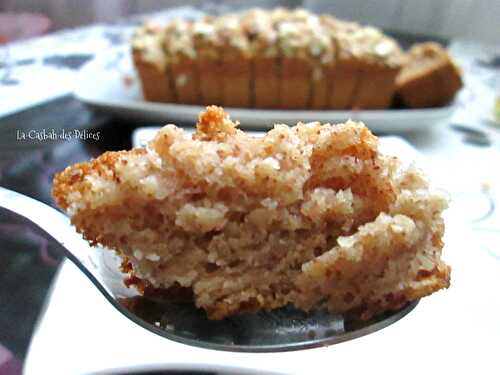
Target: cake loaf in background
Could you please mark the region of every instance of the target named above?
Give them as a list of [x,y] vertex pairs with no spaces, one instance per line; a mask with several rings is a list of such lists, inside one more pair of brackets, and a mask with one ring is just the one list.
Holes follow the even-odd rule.
[[[208,16],[192,21],[176,19],[163,26],[146,24],[137,30],[132,39],[132,54],[145,99],[150,101],[186,104],[219,104],[229,107],[334,110],[369,109],[388,109],[396,95],[396,85],[405,105],[416,108],[447,104],[461,87],[460,72],[444,49],[434,43],[413,47],[407,55],[394,39],[375,28],[341,20],[329,15],[315,15],[304,9],[289,10],[282,7],[271,10],[253,9],[240,13],[223,15],[218,17]],[[429,51],[434,51],[434,65],[429,63]],[[438,82],[433,86],[424,82]],[[421,70],[420,65],[431,66]],[[426,99],[415,99],[419,96]]]

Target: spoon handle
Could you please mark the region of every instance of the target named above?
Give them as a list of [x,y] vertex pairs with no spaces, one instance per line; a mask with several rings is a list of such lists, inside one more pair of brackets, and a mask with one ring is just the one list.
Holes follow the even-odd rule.
[[54,240],[58,247],[66,257],[70,259],[99,289],[109,300],[111,294],[98,271],[98,267],[93,260],[91,256],[92,250],[87,242],[72,228],[69,220],[65,215],[53,208],[43,203],[19,193],[0,187],[0,211],[7,211],[16,215],[23,223],[44,237]]

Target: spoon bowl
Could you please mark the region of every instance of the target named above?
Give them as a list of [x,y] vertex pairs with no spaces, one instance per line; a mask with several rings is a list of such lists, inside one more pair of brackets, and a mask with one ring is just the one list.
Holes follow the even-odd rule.
[[0,211],[7,211],[14,214],[25,224],[38,233],[54,241],[62,253],[79,268],[99,291],[119,312],[138,325],[165,338],[185,344],[211,349],[241,352],[274,352],[298,350],[335,344],[369,334],[390,325],[405,316],[417,305],[418,301],[411,302],[398,311],[389,312],[367,321],[349,320],[341,315],[329,313],[325,310],[319,310],[307,313],[289,306],[274,310],[242,314],[217,321],[207,319],[205,312],[191,303],[158,301],[141,296],[135,289],[126,287],[124,283],[125,276],[120,270],[120,258],[112,252],[100,247],[92,248],[75,230],[66,216],[48,205],[16,192],[0,187]]

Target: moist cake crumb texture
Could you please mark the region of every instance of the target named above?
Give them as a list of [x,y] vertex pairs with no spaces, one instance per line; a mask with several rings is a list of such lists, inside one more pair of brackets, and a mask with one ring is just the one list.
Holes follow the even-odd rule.
[[89,162],[70,166],[54,178],[53,194],[59,206],[69,214],[74,225],[92,245],[102,245],[115,251],[122,257],[131,276],[149,288],[164,290],[181,287],[189,289],[196,305],[205,309],[210,319],[219,319],[244,311],[271,309],[290,304],[305,310],[327,307],[332,312],[347,313],[366,318],[387,310],[399,308],[408,301],[422,297],[449,285],[450,268],[440,259],[444,226],[441,214],[447,205],[446,196],[429,188],[427,180],[418,168],[403,166],[397,158],[378,153],[378,140],[364,124],[350,121],[342,124],[299,123],[295,126],[277,125],[263,137],[253,137],[239,130],[222,108],[213,106],[200,114],[196,132],[192,136],[173,125],[164,126],[146,148],[107,153]]

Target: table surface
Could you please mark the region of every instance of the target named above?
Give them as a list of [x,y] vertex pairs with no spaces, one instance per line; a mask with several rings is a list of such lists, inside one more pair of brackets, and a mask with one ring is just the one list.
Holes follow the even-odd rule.
[[[500,199],[500,177],[498,173],[500,158],[500,130],[482,118],[500,79],[498,67],[489,64],[499,52],[493,48],[462,41],[451,41],[450,49],[465,71],[466,83],[455,114],[449,123],[424,132],[400,134],[401,153],[419,152],[419,162],[437,185],[449,191],[453,200],[446,217],[447,227],[445,257],[453,267],[452,288],[423,300],[409,316],[382,331],[348,343],[298,353],[260,354],[256,362],[256,355],[222,353],[186,347],[158,337],[135,326],[115,311],[72,264],[64,262],[59,270],[35,333],[25,365],[25,373],[76,374],[129,365],[198,362],[202,367],[208,363],[259,368],[294,374],[310,373],[311,364],[333,368],[351,374],[379,367],[389,374],[400,372],[419,373],[426,371],[474,370],[480,373],[498,373],[499,366],[496,351],[500,343],[500,300],[500,250],[496,247],[500,234],[500,223],[498,209],[483,220],[471,223],[490,200],[498,206]],[[50,183],[53,173],[71,163],[82,161],[106,151],[129,148],[136,125],[90,110],[71,96],[73,78],[79,67],[99,52],[126,43],[133,22],[109,25],[99,25],[63,32],[0,48],[0,185],[26,194],[50,204]],[[43,131],[84,129],[101,134],[99,140],[19,140],[20,132]],[[21,246],[35,246],[16,232],[16,241],[8,244],[11,255]],[[192,8],[180,8],[158,16],[196,14]],[[7,219],[0,216],[1,224]]]

